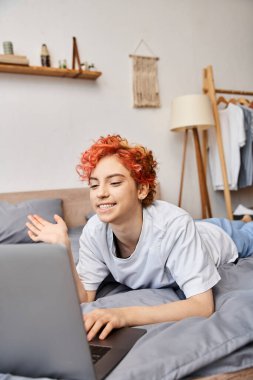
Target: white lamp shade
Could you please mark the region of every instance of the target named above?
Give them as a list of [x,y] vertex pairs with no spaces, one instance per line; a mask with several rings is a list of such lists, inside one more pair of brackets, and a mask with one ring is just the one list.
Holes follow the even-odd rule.
[[209,126],[214,125],[213,115],[210,100],[208,95],[198,94],[191,95],[187,95],[178,97],[174,99],[172,103],[171,114],[171,131],[182,131],[189,128],[197,127],[202,130],[207,129]]

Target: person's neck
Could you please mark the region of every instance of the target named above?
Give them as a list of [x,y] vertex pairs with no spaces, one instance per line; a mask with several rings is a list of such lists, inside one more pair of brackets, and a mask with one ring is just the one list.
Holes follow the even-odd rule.
[[141,233],[143,220],[142,215],[142,208],[141,211],[135,217],[135,218],[130,220],[123,224],[119,225],[111,225],[112,230],[114,234],[116,241],[116,247],[118,251],[117,253],[120,257],[124,258],[128,258],[134,251],[138,242]]

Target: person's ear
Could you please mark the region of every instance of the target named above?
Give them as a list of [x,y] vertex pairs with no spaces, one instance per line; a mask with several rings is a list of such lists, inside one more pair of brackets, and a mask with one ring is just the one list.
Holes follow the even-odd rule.
[[149,184],[140,184],[138,187],[138,199],[142,201],[144,199],[147,197],[149,190]]

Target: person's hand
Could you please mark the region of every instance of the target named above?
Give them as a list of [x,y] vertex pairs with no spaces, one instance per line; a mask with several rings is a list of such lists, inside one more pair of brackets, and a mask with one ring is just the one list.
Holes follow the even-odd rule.
[[128,326],[127,321],[127,313],[126,308],[112,308],[110,309],[97,309],[89,313],[83,315],[83,319],[85,328],[87,332],[87,338],[89,342],[94,336],[96,336],[98,332],[102,329],[101,333],[99,335],[99,339],[105,339],[111,331],[115,328],[119,328],[123,327]]
[[67,227],[64,221],[60,216],[56,215],[54,217],[56,224],[51,223],[47,221],[39,216],[34,214],[35,215],[28,215],[29,222],[25,223],[28,228],[28,234],[31,239],[35,242],[41,241],[45,243],[62,244],[66,245],[68,240]]

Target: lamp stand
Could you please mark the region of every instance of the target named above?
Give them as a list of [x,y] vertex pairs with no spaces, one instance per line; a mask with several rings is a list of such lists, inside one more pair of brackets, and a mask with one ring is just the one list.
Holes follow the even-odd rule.
[[196,159],[198,174],[199,185],[201,200],[202,218],[204,219],[212,217],[210,202],[208,192],[206,181],[206,176],[200,144],[198,132],[197,127],[187,128],[186,127],[185,132],[183,154],[181,174],[180,185],[180,190],[179,195],[178,206],[181,207],[182,199],[183,187],[185,168],[186,154],[188,138],[188,129],[192,129],[193,135],[195,150]]

